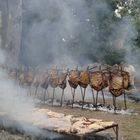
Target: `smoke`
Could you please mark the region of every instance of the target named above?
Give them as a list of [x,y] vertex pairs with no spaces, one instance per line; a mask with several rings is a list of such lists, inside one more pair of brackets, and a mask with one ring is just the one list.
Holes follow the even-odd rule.
[[[115,9],[113,9],[107,0],[56,0],[23,0],[23,31],[22,38],[23,36],[21,55],[21,63],[27,66],[52,66],[56,65],[59,67],[65,66],[70,68],[74,66],[85,65],[87,66],[90,63],[98,62],[105,63],[106,59],[105,58],[109,59],[110,54],[112,59],[120,59],[116,62],[124,61],[129,63],[136,62],[137,58],[138,58],[132,50],[134,46],[134,40],[137,36],[137,32],[133,23],[131,17],[125,17],[121,19],[118,19],[113,16]],[[119,52],[123,52],[117,57],[112,55],[114,51]]]
[[[0,113],[0,126],[5,128],[10,129],[10,128],[15,129],[15,131],[26,133],[30,135],[37,136],[35,137],[40,136],[45,138],[52,139],[58,137],[60,137],[60,135],[55,134],[44,131],[34,125],[34,123],[41,122],[39,123],[45,122],[43,123],[49,124],[47,116],[47,114],[45,114],[38,112],[38,110],[35,106],[35,104],[32,99],[28,96],[27,95],[27,90],[24,89],[19,87],[19,85],[17,85],[17,83],[10,79],[8,74],[6,70],[1,67],[0,68]],[[4,52],[1,48],[0,50],[0,66],[1,66],[5,65],[6,61],[5,50]]]
[[21,55],[21,62],[28,66],[49,65],[65,66],[69,66],[82,65],[95,62],[105,62],[105,58],[109,56],[113,51],[119,50],[123,52],[121,60],[128,62],[133,59],[133,61],[137,60],[137,57],[133,57],[132,49],[134,48],[134,41],[137,37],[137,32],[134,24],[131,17],[125,17],[121,19],[115,20],[115,11],[109,4],[106,0],[91,0],[93,1],[86,0],[80,1],[82,0],[69,0],[71,1],[63,0],[41,0],[43,1],[35,0],[24,0],[23,3],[23,36]]
[[[106,31],[100,28],[102,21],[110,15],[111,11],[109,5],[103,0],[96,1],[98,0],[89,1],[83,0],[84,1],[78,0],[58,0],[60,1],[54,0],[41,0],[43,1],[35,0],[24,0],[23,3],[23,36],[21,56],[21,61],[26,65],[36,66],[37,65],[56,65],[60,66],[69,65],[82,65],[85,63],[90,63],[97,60],[97,58],[101,59],[100,57],[104,55],[100,53],[99,47],[103,44],[102,38],[106,33]],[[91,55],[95,56],[96,59],[90,58]]]
[[[135,43],[135,41],[137,37],[138,33],[136,29],[135,25],[132,18],[128,16],[127,16],[125,17],[124,17],[118,22],[114,24],[114,27],[112,31],[112,36],[110,37],[110,41],[113,41],[112,47],[113,47],[117,50],[124,50],[124,61],[130,64],[130,63],[132,64],[136,64],[138,61],[138,56],[134,50],[136,48]],[[137,51],[139,52],[139,50],[137,47]]]
[[[20,62],[27,66],[36,66],[40,65],[45,66],[55,65],[60,66],[65,66],[84,65],[90,63],[97,62],[103,62],[106,55],[113,50],[120,49],[124,49],[125,51],[124,57],[127,62],[137,62],[138,55],[133,54],[139,54],[139,50],[132,51],[134,46],[133,41],[137,36],[137,32],[131,18],[125,17],[117,22],[111,24],[112,20],[112,16],[113,10],[107,2],[107,0],[51,0],[23,0],[23,13],[22,18],[23,22],[22,35],[22,43],[20,55]],[[19,89],[14,82],[10,80],[6,72],[2,69],[0,69],[0,111],[5,113],[12,118],[20,121],[23,117],[30,121],[31,117],[31,113],[35,110],[35,106],[32,99],[26,97],[26,91],[23,89]],[[0,49],[0,63],[1,65],[6,63],[5,58],[7,54]],[[46,116],[38,116],[38,119],[42,121],[46,119]],[[25,128],[27,129],[26,125],[20,124]]]

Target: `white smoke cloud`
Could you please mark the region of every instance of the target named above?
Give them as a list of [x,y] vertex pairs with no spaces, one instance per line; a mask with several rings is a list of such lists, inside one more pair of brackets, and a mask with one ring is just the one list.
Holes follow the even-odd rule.
[[[123,17],[120,21],[115,24],[114,23],[114,27],[112,31],[112,36],[110,37],[110,41],[114,43],[112,43],[112,48],[114,48],[118,50],[119,50],[123,49],[124,51],[124,61],[128,63],[134,63],[134,64],[138,62],[138,53],[137,55],[134,51],[134,48],[136,48],[135,43],[136,37],[137,39],[138,31],[136,29],[135,25],[132,18],[127,16],[128,17]],[[136,50],[139,52],[139,49]]]
[[23,53],[26,55],[22,57],[26,63],[39,65],[40,64],[48,65],[49,64],[54,64],[59,66],[66,65],[76,65],[82,63],[89,63],[92,61],[84,56],[90,52],[97,56],[98,47],[101,43],[99,42],[100,38],[100,31],[99,27],[102,17],[107,16],[111,12],[110,8],[105,1],[100,0],[100,1],[95,0],[88,6],[86,1],[76,0],[69,0],[71,1],[63,0],[41,0],[43,1],[35,0],[30,0],[28,1],[24,1],[24,11],[23,18],[24,16],[23,25],[23,30],[25,30],[23,38],[23,45],[24,49]]
[[[36,107],[35,108],[35,103],[31,97],[27,96],[27,89],[20,88],[17,82],[11,80],[6,70],[1,67],[0,68],[0,113],[0,126],[8,129],[9,128],[15,129],[16,130],[20,132],[23,132],[27,134],[32,135],[36,137],[40,136],[40,140],[42,136],[42,138],[51,139],[60,137],[60,135],[58,135],[44,131],[38,127],[33,124],[39,122],[45,124],[51,123],[48,121],[48,117],[46,113],[40,113]],[[0,49],[0,66],[4,66],[6,63],[5,55],[4,51]]]

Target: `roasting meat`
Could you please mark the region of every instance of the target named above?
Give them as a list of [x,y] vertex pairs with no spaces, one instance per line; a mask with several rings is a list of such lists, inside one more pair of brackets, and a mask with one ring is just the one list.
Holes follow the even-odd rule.
[[128,72],[122,71],[123,81],[123,85],[124,89],[128,90],[127,89],[129,88],[130,84],[130,77]]
[[26,85],[31,86],[32,82],[33,84],[34,77],[33,72],[30,71],[26,73],[25,72],[24,79]]
[[96,90],[97,91],[99,91],[108,86],[108,83],[105,77],[104,73],[100,72],[102,71],[97,71],[95,72],[91,72],[90,75],[90,86]]
[[24,73],[22,73],[24,72],[20,73],[18,77],[19,81],[19,84],[22,85],[23,85],[25,81],[24,78]]
[[67,73],[60,73],[59,75],[59,79],[58,84],[61,89],[65,89],[66,87],[66,85],[67,81],[66,83]]
[[69,76],[69,80],[68,81],[70,86],[75,89],[77,88],[79,81],[79,72],[76,70],[72,70],[71,72],[70,70]]
[[115,74],[111,74],[111,78],[109,84],[109,91],[116,97],[117,97],[123,94],[124,89],[123,86],[123,77],[120,75]]
[[48,72],[44,72],[46,73],[43,73],[43,76],[41,81],[41,85],[40,86],[45,89],[47,89],[49,85],[49,76]]
[[10,69],[9,74],[9,75],[11,79],[16,80],[17,79],[18,71],[15,69]]
[[49,83],[52,88],[56,88],[57,87],[59,82],[58,71],[56,69],[52,69],[49,76]]
[[87,71],[82,71],[81,73],[80,71],[79,81],[80,82],[78,82],[81,87],[86,88],[88,85],[90,81],[89,74]]
[[60,132],[58,133],[73,134],[84,135],[88,133],[93,133],[91,132],[97,131],[101,129],[105,129],[106,127],[111,126],[115,124],[114,122],[105,122],[101,120],[93,119],[88,119],[84,117],[79,117],[71,116],[70,120],[71,124],[71,126],[69,127],[65,127],[67,128],[63,127],[62,128],[60,127],[55,129],[55,131]]
[[129,74],[127,72],[123,71],[117,71],[119,72],[111,73],[111,77],[109,83],[109,90],[113,95],[117,97],[123,94],[125,89],[128,89],[129,87],[130,82],[129,79]]
[[109,89],[109,90],[113,96],[114,95],[116,97],[120,96],[124,93],[124,89]]
[[41,73],[37,73],[35,76],[33,83],[34,86],[36,87],[40,86],[41,82],[42,84],[43,74]]

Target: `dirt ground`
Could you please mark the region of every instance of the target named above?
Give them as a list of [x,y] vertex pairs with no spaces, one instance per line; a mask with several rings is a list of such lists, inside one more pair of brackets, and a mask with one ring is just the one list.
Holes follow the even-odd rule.
[[31,137],[22,135],[20,134],[13,134],[11,133],[12,132],[6,131],[3,129],[1,129],[0,132],[0,140],[31,140]]
[[[140,138],[139,138],[140,120],[140,102],[136,102],[138,103],[132,101],[128,101],[127,104],[129,109],[135,110],[133,111],[138,114],[136,115],[132,115],[114,114],[110,113],[101,111],[97,111],[83,110],[79,108],[64,107],[54,106],[56,107],[52,106],[41,105],[41,108],[47,108],[53,111],[66,114],[79,115],[89,118],[101,119],[105,121],[113,121],[119,124],[119,140],[139,140]],[[104,133],[108,133],[112,135],[114,135],[114,133],[112,129],[111,130],[102,132]],[[118,106],[123,106],[123,101],[119,101],[117,102]]]
[[[66,106],[61,107],[59,106],[53,106],[53,108],[50,104],[49,106],[45,104],[45,106],[43,103],[38,105],[37,106],[41,108],[46,108],[59,113],[63,113],[67,115],[69,114],[73,115],[77,115],[82,116],[89,118],[101,119],[105,121],[113,121],[119,124],[119,140],[139,140],[140,138],[139,138],[140,120],[140,102],[128,101],[127,100],[127,104],[128,108],[134,110],[135,113],[137,113],[137,115],[132,115],[114,114],[106,112],[100,111],[83,110],[79,108],[73,108]],[[22,134],[14,134],[9,132],[2,129],[0,129],[0,140],[32,140],[34,139],[30,137]],[[100,134],[105,134],[113,136],[115,136],[114,133],[113,129],[109,129],[111,130],[104,131]],[[123,101],[119,100],[121,101],[117,101],[117,105],[122,107],[124,106]],[[111,104],[111,101],[107,101],[110,102]]]

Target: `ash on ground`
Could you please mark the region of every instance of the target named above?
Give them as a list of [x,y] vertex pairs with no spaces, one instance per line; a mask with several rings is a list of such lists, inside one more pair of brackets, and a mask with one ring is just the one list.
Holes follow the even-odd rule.
[[[83,109],[94,111],[101,111],[109,113],[114,113],[114,107],[110,105],[106,104],[105,105],[103,104],[98,103],[96,108],[92,103],[86,102],[85,102],[83,106]],[[128,115],[138,115],[138,113],[131,109],[116,108],[115,114]],[[80,101],[75,101],[73,105],[73,108],[81,108],[82,110],[82,102]],[[72,102],[71,100],[67,100],[63,102],[63,106],[67,106],[72,107]],[[60,100],[58,100],[54,99],[53,106],[60,106]],[[47,105],[52,105],[52,100],[50,99],[46,100],[48,101],[42,102]]]

